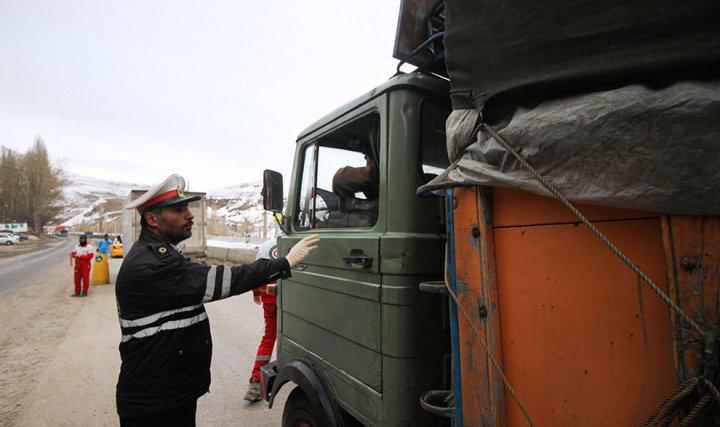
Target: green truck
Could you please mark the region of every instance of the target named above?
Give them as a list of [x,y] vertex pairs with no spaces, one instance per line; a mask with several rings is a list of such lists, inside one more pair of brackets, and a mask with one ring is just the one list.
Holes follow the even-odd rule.
[[[447,167],[445,148],[445,120],[450,111],[447,81],[420,73],[399,75],[364,96],[349,103],[308,127],[299,137],[291,187],[283,220],[285,235],[279,240],[281,253],[309,234],[320,232],[322,241],[303,266],[293,272],[293,278],[282,281],[278,304],[277,376],[273,378],[271,402],[281,385],[290,380],[299,386],[290,393],[285,409],[289,426],[296,414],[312,414],[314,425],[339,425],[342,418],[354,419],[365,425],[432,425],[436,418],[418,408],[418,396],[431,389],[449,387],[450,354],[447,302],[436,295],[418,291],[418,284],[442,279],[445,248],[444,198],[440,197],[416,197],[415,190]],[[358,192],[356,197],[342,200],[332,192],[333,176],[341,167],[366,165],[365,156],[376,156],[379,173],[379,195],[371,199]],[[266,171],[266,196],[270,210],[278,212],[282,209],[282,178]]]
[[[638,425],[677,385],[720,361],[712,355],[713,336],[691,331],[718,322],[716,291],[720,282],[720,188],[717,107],[720,103],[718,5],[710,0],[637,2],[571,0],[552,2],[449,0],[402,0],[394,56],[419,68],[409,75],[399,71],[386,82],[307,127],[298,137],[286,206],[280,173],[264,171],[264,208],[283,215],[280,254],[307,235],[321,234],[319,247],[279,285],[277,360],[263,369],[263,391],[271,406],[282,387],[294,385],[283,410],[283,426],[339,426],[534,425],[533,418],[542,425]],[[590,221],[612,234],[631,255],[666,294],[661,302],[644,283],[592,235]],[[548,188],[581,205],[591,218],[587,223],[564,208]],[[657,416],[667,425],[682,412],[679,407]],[[713,371],[705,370],[707,382],[717,382]],[[706,297],[694,290],[705,286]]]

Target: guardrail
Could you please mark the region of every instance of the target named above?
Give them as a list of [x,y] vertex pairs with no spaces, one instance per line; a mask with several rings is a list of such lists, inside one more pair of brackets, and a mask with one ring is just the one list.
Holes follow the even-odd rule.
[[255,259],[257,251],[256,249],[235,248],[230,248],[207,246],[207,258],[220,262],[231,264],[252,263]]

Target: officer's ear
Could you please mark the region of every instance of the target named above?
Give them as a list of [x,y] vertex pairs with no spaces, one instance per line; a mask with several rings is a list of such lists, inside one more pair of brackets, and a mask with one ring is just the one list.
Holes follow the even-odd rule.
[[149,227],[158,227],[159,225],[159,217],[160,212],[159,208],[154,210],[150,210],[145,212],[143,216]]

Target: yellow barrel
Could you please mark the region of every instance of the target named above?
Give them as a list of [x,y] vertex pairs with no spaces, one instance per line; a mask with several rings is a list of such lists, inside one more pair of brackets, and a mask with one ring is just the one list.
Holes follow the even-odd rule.
[[95,261],[92,270],[91,285],[97,285],[108,284],[110,283],[109,272],[109,267],[107,258],[108,254],[96,254],[94,259]]

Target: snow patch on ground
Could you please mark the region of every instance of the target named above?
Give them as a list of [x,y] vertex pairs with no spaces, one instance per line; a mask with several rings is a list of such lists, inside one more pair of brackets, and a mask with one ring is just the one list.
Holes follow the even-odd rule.
[[212,247],[226,248],[230,248],[235,249],[235,248],[256,250],[258,249],[259,245],[258,243],[250,243],[229,241],[219,240],[215,240],[215,238],[207,240],[207,246]]

